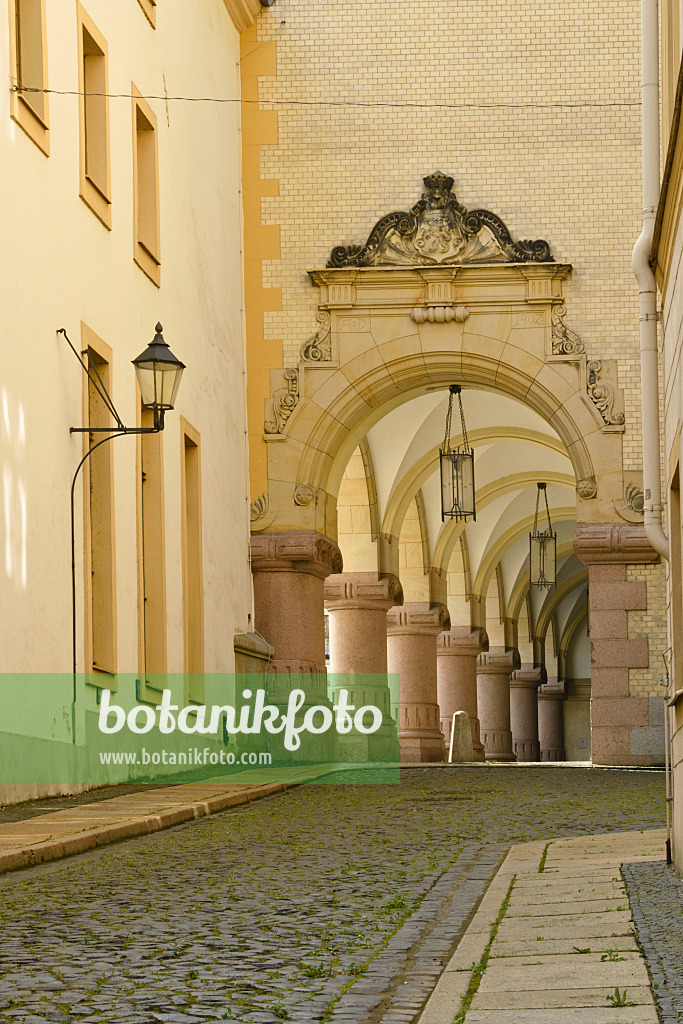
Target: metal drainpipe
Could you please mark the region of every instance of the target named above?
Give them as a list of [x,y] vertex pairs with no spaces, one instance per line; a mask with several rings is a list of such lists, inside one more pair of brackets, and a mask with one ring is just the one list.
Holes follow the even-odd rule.
[[641,0],[642,36],[642,154],[643,176],[643,230],[633,249],[632,266],[639,285],[640,313],[641,393],[643,460],[644,524],[647,537],[655,550],[665,559],[669,561],[669,542],[662,528],[661,460],[660,443],[657,331],[657,294],[655,276],[650,264],[655,222],[660,192],[659,70],[659,0]]

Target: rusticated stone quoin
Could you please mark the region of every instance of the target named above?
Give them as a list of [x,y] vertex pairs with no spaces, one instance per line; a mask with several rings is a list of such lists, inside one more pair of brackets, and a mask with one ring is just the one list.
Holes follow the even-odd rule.
[[416,602],[392,609],[387,615],[388,651],[388,668],[390,674],[396,674],[400,680],[400,694],[392,692],[392,708],[399,721],[401,759],[406,762],[439,762],[445,759],[444,737],[441,731],[437,691],[436,636],[450,626],[450,618],[445,605]]
[[513,749],[518,761],[540,761],[537,694],[545,673],[542,668],[526,665],[511,674],[510,681],[510,712]]
[[510,721],[510,677],[512,672],[521,667],[519,652],[515,649],[494,648],[479,655],[477,662],[477,692],[482,741],[484,745],[486,759],[493,761],[515,761],[516,757],[512,747],[512,735]]
[[[374,573],[348,573],[331,575],[324,583],[325,604],[329,614],[330,646],[330,691],[334,701],[341,686],[349,690],[351,702],[357,707],[372,704],[382,709],[384,722],[378,732],[367,737],[357,736],[347,738],[355,745],[353,751],[347,751],[350,760],[367,760],[396,761],[399,757],[397,726],[391,714],[391,700],[387,672],[387,610],[403,603],[403,591],[398,577],[389,574],[381,575]],[[347,737],[340,736],[340,757],[344,760]],[[365,743],[365,749],[361,752],[359,745]]]
[[643,701],[629,696],[629,669],[649,667],[649,643],[647,638],[629,638],[627,611],[647,609],[647,588],[644,582],[627,580],[627,566],[659,562],[659,556],[650,544],[643,526],[627,524],[598,524],[578,523],[575,531],[574,544],[576,554],[589,568],[589,600],[591,635],[591,750],[593,763],[631,765],[652,763],[650,757],[631,750],[632,732],[649,724],[643,718]]
[[437,637],[437,692],[441,718],[441,728],[448,748],[450,742],[453,714],[464,710],[469,716],[472,735],[472,743],[474,760],[484,761],[484,748],[481,742],[477,702],[476,660],[479,654],[488,649],[488,638],[484,630],[463,625],[442,633]]

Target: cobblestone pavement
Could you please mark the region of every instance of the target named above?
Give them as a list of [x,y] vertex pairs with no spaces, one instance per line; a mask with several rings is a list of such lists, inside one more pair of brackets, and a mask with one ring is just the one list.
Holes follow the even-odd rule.
[[633,913],[639,943],[647,960],[662,1024],[683,1024],[683,883],[666,861],[624,865],[622,869]]
[[501,766],[451,767],[405,770],[400,785],[309,785],[185,826],[53,866],[7,876],[1,880],[3,942],[0,951],[0,1020],[33,1024],[70,1021],[92,1024],[195,1024],[222,1019],[267,1024],[283,1021],[376,1023],[413,1020],[509,843],[663,825],[664,776],[653,772]]

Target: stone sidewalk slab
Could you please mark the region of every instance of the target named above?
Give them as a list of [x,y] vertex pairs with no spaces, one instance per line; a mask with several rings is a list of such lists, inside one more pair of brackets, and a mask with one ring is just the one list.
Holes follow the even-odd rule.
[[97,849],[104,846],[160,831],[277,793],[338,769],[316,766],[315,770],[302,768],[288,771],[288,782],[244,784],[218,779],[172,786],[143,793],[136,792],[16,821],[0,823],[0,874],[30,867]]
[[[472,1003],[472,1009],[499,1009],[514,1010],[523,1008],[530,1009],[562,1009],[572,1007],[591,1007],[611,1009],[606,998],[614,993],[614,987],[591,987],[582,989],[529,990],[523,991],[477,993]],[[651,1005],[654,1001],[649,987],[631,987],[627,991],[628,1000],[640,1005]],[[471,1024],[469,1014],[465,1019],[467,1024]]]
[[619,952],[637,950],[637,945],[634,933],[620,936],[609,936],[609,941],[605,942],[605,936],[596,936],[591,940],[579,941],[575,938],[567,937],[560,939],[544,939],[542,943],[535,940],[504,942],[497,942],[491,952],[489,959],[493,960],[498,957],[539,956],[553,956],[559,954],[567,955],[576,954],[574,947],[598,949],[602,952],[607,947]]
[[[420,1024],[450,1024],[463,1005],[467,1008],[466,1024],[656,1024],[657,1017],[646,965],[636,943],[628,900],[619,868],[623,861],[661,859],[665,840],[663,829],[558,840],[548,844],[537,842],[512,847],[420,1017]],[[620,1007],[609,1003],[616,991],[634,1005]],[[479,972],[473,973],[473,964],[480,964]]]
[[600,1009],[596,1008],[564,1008],[560,1022],[556,1010],[536,1009],[524,1009],[515,1011],[514,1021],[511,1020],[509,1010],[471,1010],[467,1016],[467,1024],[660,1024],[655,1006],[638,1006],[632,1007]]
[[584,955],[577,955],[572,959],[566,956],[560,964],[555,957],[543,957],[543,963],[530,965],[512,965],[503,959],[490,962],[479,989],[479,993],[493,991],[506,992],[547,989],[584,989],[587,975],[593,987],[617,987],[648,986],[649,980],[644,963],[638,957],[629,961],[603,962],[596,960],[587,960]]

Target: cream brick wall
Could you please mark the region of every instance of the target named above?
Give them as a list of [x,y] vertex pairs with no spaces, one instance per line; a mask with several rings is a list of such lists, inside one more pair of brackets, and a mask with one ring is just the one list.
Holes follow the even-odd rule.
[[627,567],[627,580],[632,581],[645,581],[647,586],[647,611],[628,611],[628,639],[648,638],[649,642],[649,669],[629,669],[629,694],[633,697],[663,697],[664,691],[659,682],[665,673],[663,656],[668,647],[667,630],[667,592],[665,567],[660,564],[651,565],[631,566]]
[[262,148],[261,177],[279,179],[279,196],[262,198],[263,223],[281,225],[282,259],[264,264],[264,285],[282,288],[282,312],[266,314],[266,337],[283,339],[286,366],[298,362],[300,345],[315,330],[315,293],[304,271],[324,265],[334,245],[364,241],[379,217],[395,209],[409,209],[420,195],[422,177],[438,168],[455,176],[457,196],[468,208],[487,207],[502,217],[516,238],[547,238],[558,261],[573,263],[574,272],[567,288],[569,325],[584,337],[590,357],[619,358],[619,379],[626,402],[625,469],[640,469],[640,427],[637,293],[630,265],[631,250],[640,230],[640,0],[605,0],[601,2],[546,0],[477,0],[471,3],[418,5],[412,0],[349,0],[314,3],[309,0],[281,0],[260,17],[259,39],[269,39],[285,15],[286,25],[277,37],[278,78],[261,78],[260,97],[264,108],[277,99],[280,143]]

